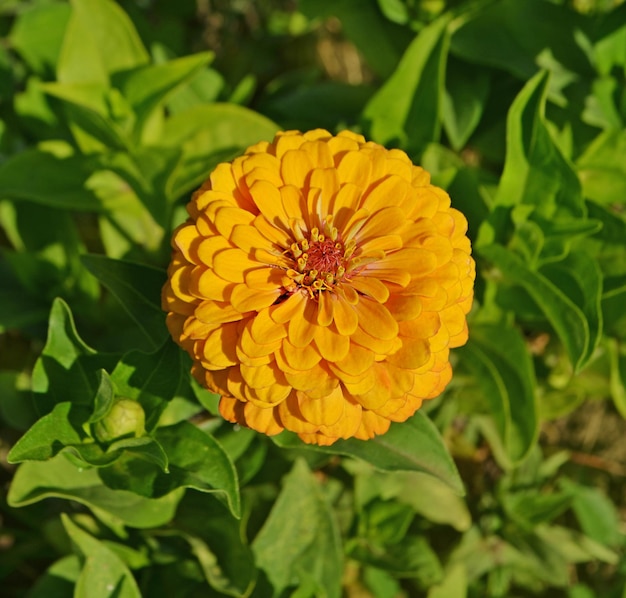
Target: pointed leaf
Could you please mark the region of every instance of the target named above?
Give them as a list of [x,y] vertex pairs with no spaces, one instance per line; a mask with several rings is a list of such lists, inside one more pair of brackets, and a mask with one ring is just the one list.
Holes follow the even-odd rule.
[[272,438],[279,447],[308,449],[331,454],[337,454],[355,457],[368,462],[378,469],[386,471],[394,471],[399,470],[424,472],[434,476],[444,482],[460,495],[464,494],[463,484],[454,463],[437,429],[427,416],[419,411],[405,423],[393,423],[387,433],[366,441],[354,439],[340,440],[328,447],[305,444],[294,434],[284,432]]
[[530,270],[520,258],[500,245],[495,244],[480,248],[480,254],[497,266],[500,271],[512,282],[523,287],[536,303],[555,330],[564,345],[575,370],[580,370],[585,364],[589,351],[591,336],[588,321],[581,309],[563,292],[540,273]]
[[66,32],[57,68],[58,81],[65,82],[97,81],[106,82],[110,74],[147,63],[149,57],[130,19],[119,5],[111,0],[72,0],[72,14]]
[[136,323],[147,338],[152,342],[155,349],[161,346],[168,334],[165,325],[165,319],[164,314],[160,307],[160,297],[161,289],[166,279],[166,275],[164,271],[141,264],[120,260],[114,260],[100,255],[82,255],[81,260],[90,272],[103,283],[120,302],[122,306]]
[[292,585],[298,587],[310,579],[329,598],[341,597],[342,553],[339,531],[331,510],[321,492],[317,482],[303,460],[297,460],[292,470],[285,478],[283,489],[263,527],[256,537],[252,546],[259,567],[264,570],[274,588],[274,596],[280,595],[284,589]]
[[74,591],[75,598],[141,598],[141,594],[133,575],[123,562],[113,551],[98,540],[73,523],[69,516],[63,513],[61,519],[67,533],[83,559],[83,566]]
[[143,528],[157,527],[170,521],[182,496],[182,491],[177,491],[157,499],[150,499],[122,490],[113,490],[103,485],[96,470],[92,468],[78,468],[63,455],[59,455],[45,462],[28,462],[19,466],[11,485],[8,496],[8,503],[14,507],[23,506],[34,503],[46,498],[55,497],[78,502],[88,507],[100,518],[106,518],[132,527]]
[[447,32],[449,17],[444,16],[425,27],[407,49],[394,73],[368,103],[363,112],[363,118],[368,123],[370,136],[376,141],[382,144],[392,143],[399,144],[413,153],[421,151],[428,142],[437,141],[440,133],[440,107],[443,100],[443,90],[446,58],[449,40]]
[[142,459],[124,456],[111,466],[100,471],[100,476],[109,487],[133,491],[141,496],[157,498],[182,487],[189,487],[204,492],[215,493],[217,498],[226,504],[234,516],[239,518],[241,514],[238,480],[235,468],[231,460],[214,438],[188,422],[184,421],[173,425],[159,428],[155,431],[155,438],[164,449],[169,461],[169,473],[162,472],[157,466]]

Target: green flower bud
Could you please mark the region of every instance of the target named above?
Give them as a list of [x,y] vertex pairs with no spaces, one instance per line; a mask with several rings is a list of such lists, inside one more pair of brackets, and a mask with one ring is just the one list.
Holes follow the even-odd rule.
[[145,434],[145,413],[140,403],[136,400],[121,398],[115,402],[106,416],[95,424],[94,431],[96,438],[101,442],[107,443],[122,437],[138,437]]

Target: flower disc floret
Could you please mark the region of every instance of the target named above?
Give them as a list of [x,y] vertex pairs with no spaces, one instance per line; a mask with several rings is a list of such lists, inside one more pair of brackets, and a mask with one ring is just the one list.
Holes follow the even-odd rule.
[[466,315],[472,304],[475,269],[464,216],[450,205],[448,194],[431,184],[429,175],[399,150],[389,150],[347,131],[335,136],[321,129],[303,133],[292,131],[277,134],[273,141],[256,144],[232,162],[219,164],[188,204],[189,219],[176,230],[172,238],[173,253],[162,298],[170,334],[194,359],[192,372],[202,385],[221,395],[220,412],[225,418],[270,435],[290,429],[308,443],[331,444],[340,438],[369,438],[387,431],[391,421],[405,421],[428,399],[440,395],[451,378],[449,351],[467,341]]

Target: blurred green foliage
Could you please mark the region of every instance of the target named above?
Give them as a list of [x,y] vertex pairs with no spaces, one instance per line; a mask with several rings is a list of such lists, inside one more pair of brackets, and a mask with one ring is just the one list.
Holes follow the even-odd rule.
[[[0,579],[7,598],[163,596],[446,598],[544,595],[567,598],[625,598],[626,388],[626,4],[610,0],[127,0],[0,0],[0,440],[3,493],[0,505]],[[214,418],[218,398],[192,381],[186,356],[169,340],[159,302],[172,229],[183,220],[186,200],[216,164],[284,128],[353,129],[386,146],[402,148],[451,194],[453,205],[466,214],[478,267],[475,308],[470,316],[470,342],[455,353],[455,377],[448,391],[407,422],[374,441],[341,441],[326,449],[307,447],[287,432],[271,440]]]

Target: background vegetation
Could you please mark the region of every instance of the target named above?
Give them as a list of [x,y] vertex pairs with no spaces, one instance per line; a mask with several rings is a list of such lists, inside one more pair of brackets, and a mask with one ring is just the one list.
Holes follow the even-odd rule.
[[[428,598],[532,596],[625,598],[626,353],[626,5],[612,0],[123,0],[0,0],[0,435],[2,499],[0,506],[0,581],[5,597],[254,596]],[[467,216],[479,270],[468,345],[455,352],[455,378],[445,394],[379,440],[340,442],[324,450],[306,447],[287,433],[272,439],[224,423],[216,415],[216,397],[191,382],[188,361],[168,337],[159,303],[172,228],[184,218],[184,204],[213,166],[282,128],[354,129],[389,147],[400,147],[427,169]],[[111,409],[136,436],[118,438],[111,428]],[[115,403],[121,396],[139,401],[146,419],[126,404]]]

